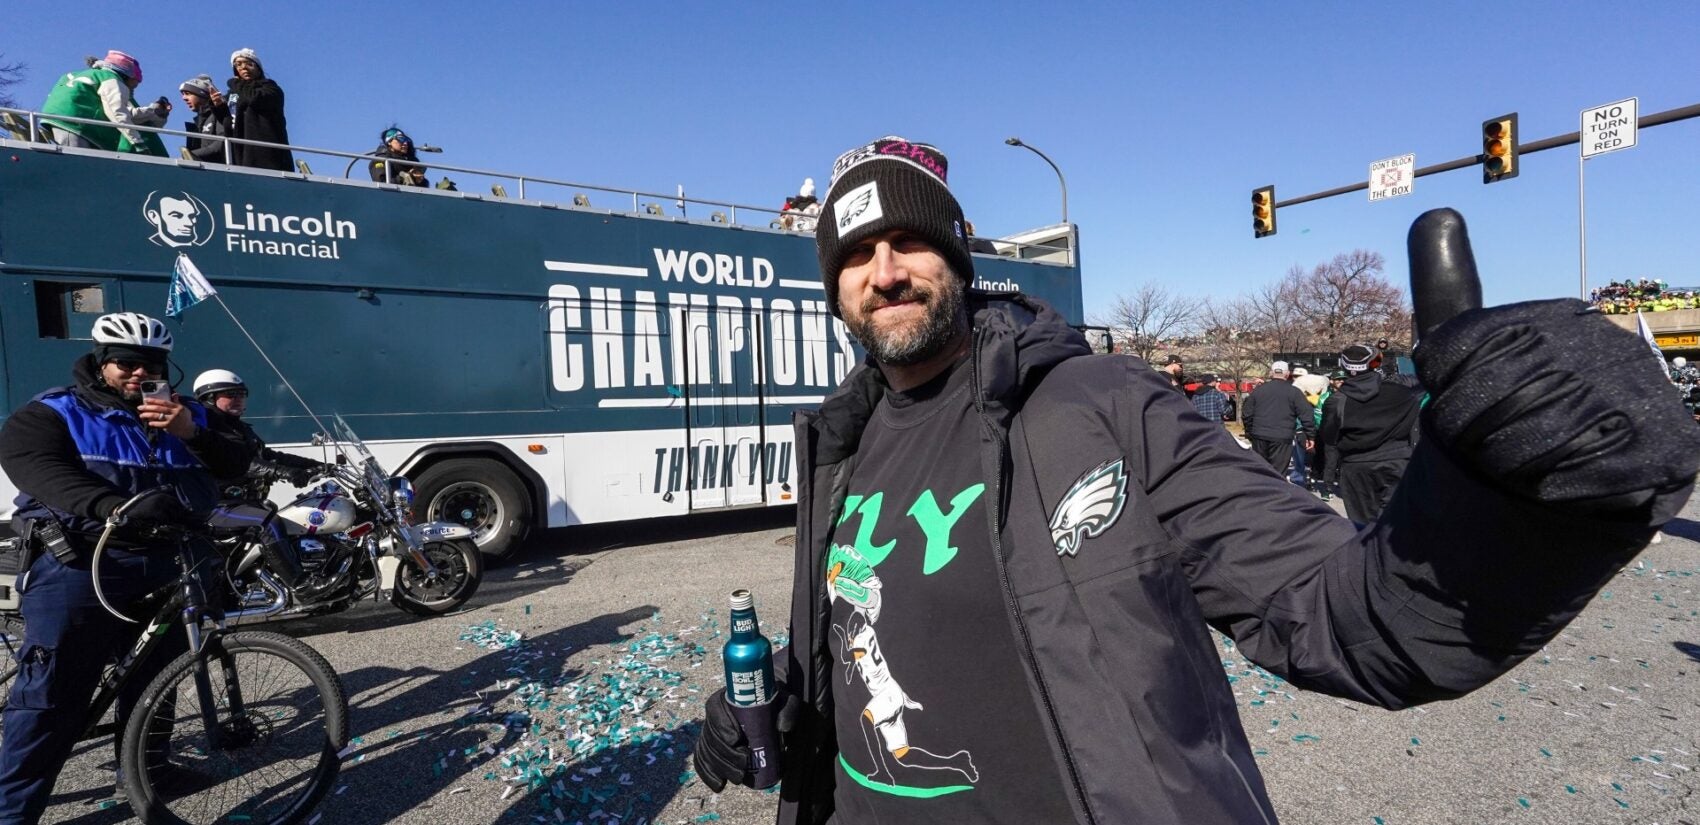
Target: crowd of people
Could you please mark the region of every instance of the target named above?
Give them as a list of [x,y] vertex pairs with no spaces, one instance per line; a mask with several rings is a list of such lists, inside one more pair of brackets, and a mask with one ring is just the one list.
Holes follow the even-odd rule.
[[1672,289],[1661,279],[1644,279],[1613,281],[1606,286],[1593,289],[1589,301],[1606,314],[1626,314],[1700,308],[1700,298],[1693,289]]
[[1666,364],[1671,382],[1675,386],[1684,405],[1695,418],[1700,422],[1700,367],[1690,363],[1686,358],[1678,356],[1672,359]]
[[[1373,345],[1356,343],[1339,353],[1342,367],[1326,375],[1280,360],[1272,362],[1267,379],[1253,378],[1241,382],[1223,381],[1216,374],[1184,375],[1184,360],[1177,354],[1166,355],[1155,368],[1172,388],[1186,395],[1199,415],[1211,421],[1243,421],[1244,443],[1293,483],[1317,493],[1324,501],[1343,494],[1352,518],[1370,521],[1385,503],[1403,470],[1403,457],[1415,442],[1415,416],[1424,395],[1410,376],[1400,376],[1383,340]],[[1365,455],[1382,459],[1373,478],[1359,471],[1345,488],[1341,483],[1344,455],[1353,455],[1357,463],[1366,463]],[[1355,407],[1367,402],[1376,409],[1353,413],[1351,428],[1324,415],[1332,409],[1338,417],[1350,402]],[[1339,395],[1349,380],[1373,371],[1375,378],[1358,378],[1352,394]],[[1231,392],[1243,393],[1243,408]],[[1381,390],[1384,382],[1399,389]]]
[[[186,139],[184,150],[196,161],[291,172],[297,167],[290,149],[283,87],[267,75],[259,55],[251,48],[240,48],[230,55],[231,76],[222,91],[209,73],[196,75],[179,84],[179,97],[192,116],[181,127],[195,135]],[[44,128],[51,140],[63,146],[165,157],[168,153],[160,134],[133,127],[167,128],[173,104],[165,95],[144,106],[134,96],[144,77],[139,59],[114,49],[101,58],[87,58],[87,68],[65,74],[57,80],[42,108]],[[394,124],[383,130],[368,170],[374,181],[421,187],[430,185],[411,137]]]

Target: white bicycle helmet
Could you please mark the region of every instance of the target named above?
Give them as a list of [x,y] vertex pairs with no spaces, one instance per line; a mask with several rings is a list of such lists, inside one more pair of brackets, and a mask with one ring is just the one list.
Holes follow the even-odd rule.
[[204,403],[208,403],[209,397],[218,393],[238,389],[245,389],[245,382],[238,375],[231,371],[222,369],[215,369],[202,372],[194,381],[193,390],[194,396]]
[[158,349],[169,353],[173,347],[173,337],[162,322],[149,316],[134,312],[122,312],[103,315],[94,321],[92,335],[97,344],[111,344]]

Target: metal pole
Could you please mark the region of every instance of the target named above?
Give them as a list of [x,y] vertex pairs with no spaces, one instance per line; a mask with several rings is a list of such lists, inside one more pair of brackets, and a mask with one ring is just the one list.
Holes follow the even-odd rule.
[[1586,157],[1578,153],[1578,191],[1579,213],[1579,246],[1580,298],[1585,301],[1588,299],[1586,238],[1585,177],[1584,173]]
[[1023,142],[1017,137],[1011,137],[1005,140],[1007,145],[1025,148],[1033,152],[1043,159],[1051,167],[1058,177],[1061,188],[1062,198],[1062,223],[1066,225],[1070,224],[1068,214],[1068,202],[1066,181],[1059,167],[1046,154],[1034,147]]
[[518,179],[519,200],[526,200],[526,187],[525,189],[526,180],[523,176]]

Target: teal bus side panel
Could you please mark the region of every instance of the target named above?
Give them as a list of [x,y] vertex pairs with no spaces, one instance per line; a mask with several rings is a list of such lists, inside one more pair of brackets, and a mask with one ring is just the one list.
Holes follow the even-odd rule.
[[[841,325],[825,311],[812,237],[675,220],[283,178],[273,174],[13,149],[0,170],[0,326],[5,388],[13,405],[67,379],[69,363],[88,348],[87,329],[70,329],[70,339],[42,339],[32,290],[39,281],[106,283],[106,311],[134,310],[162,317],[171,267],[179,251],[189,254],[230,307],[317,412],[342,412],[368,438],[396,438],[733,426],[754,421],[759,408],[770,426],[786,426],[792,406],[825,395],[861,357]],[[224,311],[208,301],[170,322],[179,342],[175,362],[188,377],[213,367],[233,369],[254,385],[250,417],[268,440],[304,441],[312,425]],[[976,280],[1037,295],[1081,323],[1078,269],[976,256]],[[697,407],[686,422],[686,398],[721,400]],[[758,355],[769,368],[759,377],[753,366]],[[758,408],[750,401],[788,399]]]

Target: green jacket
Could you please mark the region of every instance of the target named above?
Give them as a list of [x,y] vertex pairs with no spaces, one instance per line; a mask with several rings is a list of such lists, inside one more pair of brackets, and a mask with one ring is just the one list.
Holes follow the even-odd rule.
[[[121,75],[111,69],[96,67],[63,75],[52,89],[43,108],[44,114],[128,124],[129,111],[138,107]],[[121,132],[119,127],[69,122],[46,118],[46,122],[57,128],[76,134],[99,148],[111,151],[167,156],[164,145],[157,134],[132,130]],[[134,135],[138,141],[133,142],[129,135]]]

